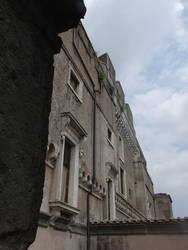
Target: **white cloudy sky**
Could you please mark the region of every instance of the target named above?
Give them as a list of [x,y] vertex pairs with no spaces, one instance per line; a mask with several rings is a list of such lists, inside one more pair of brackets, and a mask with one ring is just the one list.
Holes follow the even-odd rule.
[[133,112],[138,139],[144,152],[148,164],[148,168],[155,185],[155,192],[166,192],[171,194],[173,200],[174,216],[188,216],[188,106],[188,0],[141,0],[85,0],[88,9],[84,22],[83,22],[95,49],[99,55],[105,52],[108,52],[116,69],[117,79],[121,81],[126,96],[126,100],[131,106]]

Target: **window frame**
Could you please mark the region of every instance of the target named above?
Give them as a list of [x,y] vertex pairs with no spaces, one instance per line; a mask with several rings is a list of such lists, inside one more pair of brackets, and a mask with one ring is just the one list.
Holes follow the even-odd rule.
[[124,143],[123,139],[119,134],[118,141],[118,148],[119,154],[119,158],[124,164],[124,157],[125,159],[124,154]]
[[[69,65],[69,71],[67,84],[80,103],[83,103],[83,83],[78,75],[71,65]],[[71,84],[71,76],[73,76],[76,80],[78,83],[77,89],[79,90],[76,91]]]
[[[127,171],[126,167],[122,161],[121,160],[120,158],[119,163],[119,170],[118,185],[118,193],[123,197],[126,199],[128,199],[128,193],[127,178]],[[121,181],[121,169],[123,172],[123,178]],[[124,193],[120,192],[122,191],[121,188],[121,184],[123,184],[123,189]]]
[[125,195],[125,177],[124,170],[121,166],[120,169],[120,193],[123,195]]
[[[87,137],[87,133],[85,130],[73,115],[72,113],[68,112],[61,113],[62,121],[62,129],[61,133],[59,155],[54,174],[53,182],[53,186],[51,194],[51,199],[49,203],[52,213],[58,213],[65,214],[69,216],[75,215],[79,213],[78,204],[78,200],[79,178],[79,160],[80,142]],[[63,170],[65,144],[66,138],[73,146],[71,150],[71,164],[70,169],[68,203],[67,203],[62,200]]]
[[[107,126],[107,140],[110,146],[114,149],[114,135],[113,131],[108,127],[110,126]],[[111,138],[109,138],[109,131],[111,134]]]

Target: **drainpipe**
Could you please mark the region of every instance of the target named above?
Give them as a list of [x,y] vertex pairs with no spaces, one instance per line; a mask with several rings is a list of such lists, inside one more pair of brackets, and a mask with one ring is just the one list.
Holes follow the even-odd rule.
[[92,183],[95,184],[96,182],[96,93],[101,93],[101,83],[100,85],[100,89],[96,89],[94,85],[93,91],[94,91],[93,107],[93,170]]
[[95,184],[96,182],[96,91],[94,87],[94,92],[93,107],[93,170],[92,183]]
[[88,192],[87,197],[87,250],[90,250],[90,226],[89,228],[90,222],[90,196],[92,192],[92,185],[91,187],[91,191]]
[[156,210],[155,203],[155,196],[153,196],[153,200],[154,208],[154,214],[156,220],[157,218]]
[[88,192],[87,197],[87,250],[90,250],[90,216],[90,196],[92,192],[93,188],[93,184],[96,184],[96,92],[101,93],[101,83],[100,86],[100,90],[93,88],[94,93],[93,102],[93,154],[92,163],[93,167],[92,178],[92,183],[90,192]]

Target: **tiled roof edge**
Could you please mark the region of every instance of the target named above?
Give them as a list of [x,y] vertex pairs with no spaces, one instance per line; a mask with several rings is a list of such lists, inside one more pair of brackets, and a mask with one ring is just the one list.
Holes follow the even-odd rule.
[[112,224],[110,225],[115,224],[144,224],[161,223],[171,223],[188,222],[188,217],[180,218],[179,216],[178,218],[164,219],[150,219],[140,220],[142,219],[138,220],[133,219],[127,220],[96,220],[89,222],[93,225],[108,224]]

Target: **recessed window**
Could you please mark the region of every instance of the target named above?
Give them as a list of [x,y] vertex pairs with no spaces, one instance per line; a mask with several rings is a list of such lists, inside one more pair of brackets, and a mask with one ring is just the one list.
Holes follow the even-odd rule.
[[124,145],[123,140],[119,135],[119,157],[124,163]]
[[63,169],[63,178],[62,182],[63,180],[62,197],[62,201],[68,203],[69,187],[70,168],[71,160],[71,151],[73,147],[70,142],[66,139],[65,142],[64,152]]
[[78,80],[72,71],[71,70],[70,80],[70,84],[74,91],[77,93],[79,88],[79,81]]
[[115,198],[114,200],[115,196],[114,183],[114,181],[110,179],[107,182],[107,194],[105,198],[105,204],[106,202],[105,210],[105,214],[104,212],[106,219],[110,220],[115,218]]
[[124,193],[125,190],[124,189],[124,171],[121,167],[120,170],[120,191],[123,195]]
[[133,190],[129,189],[129,198],[132,199],[132,191]]
[[83,88],[83,84],[79,77],[78,76],[72,68],[70,68],[68,83],[68,84],[73,92],[80,102],[82,102],[82,96]]
[[108,135],[107,134],[108,138],[108,139],[111,143],[112,141],[112,133],[110,129],[108,127],[108,133],[107,131]]

